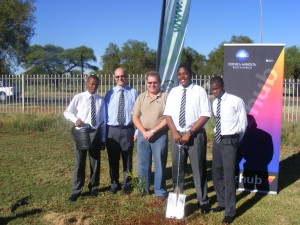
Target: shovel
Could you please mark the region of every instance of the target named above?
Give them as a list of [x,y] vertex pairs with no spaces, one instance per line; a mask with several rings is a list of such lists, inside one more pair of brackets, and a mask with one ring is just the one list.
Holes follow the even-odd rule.
[[166,214],[166,218],[171,218],[182,219],[184,216],[184,207],[185,203],[186,195],[180,193],[179,184],[179,179],[180,159],[180,155],[181,149],[183,145],[181,144],[177,144],[179,148],[178,155],[178,159],[177,178],[177,183],[175,188],[175,192],[170,192],[168,196],[167,207]]

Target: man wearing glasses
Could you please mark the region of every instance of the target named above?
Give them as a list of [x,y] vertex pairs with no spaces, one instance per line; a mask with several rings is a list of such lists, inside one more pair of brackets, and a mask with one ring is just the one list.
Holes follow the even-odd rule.
[[[128,175],[132,170],[132,156],[134,141],[134,135],[135,131],[132,120],[131,113],[133,107],[138,94],[136,90],[130,87],[126,83],[127,74],[124,68],[117,68],[114,72],[114,78],[116,83],[115,87],[111,89],[106,93],[105,100],[107,112],[107,147],[109,162],[111,182],[110,193],[115,194],[121,187],[124,194],[129,194],[131,190],[131,179]],[[119,166],[120,156],[122,157],[123,167],[123,181],[119,184]]]
[[158,72],[152,71],[146,75],[145,83],[147,87],[147,91],[139,95],[134,106],[132,115],[134,124],[139,131],[137,141],[137,167],[140,183],[143,188],[142,194],[149,194],[150,178],[152,163],[152,155],[154,160],[154,168],[155,172],[154,177],[154,191],[158,201],[162,203],[166,198],[167,194],[166,187],[166,166],[168,150],[167,148],[168,140],[168,132],[167,123],[163,114],[167,97],[167,93],[160,90],[160,85],[161,81]]

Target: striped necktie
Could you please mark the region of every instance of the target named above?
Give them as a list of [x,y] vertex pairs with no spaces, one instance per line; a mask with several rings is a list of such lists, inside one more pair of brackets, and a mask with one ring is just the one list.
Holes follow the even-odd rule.
[[94,100],[93,96],[91,94],[90,98],[91,110],[91,124],[94,128],[96,125],[96,112]]
[[121,91],[119,99],[118,115],[117,119],[119,124],[120,125],[124,125],[124,118],[125,120],[124,113],[124,109],[125,105],[124,98],[124,89],[122,89],[121,88],[120,93]]
[[184,128],[186,124],[185,117],[186,100],[186,90],[184,87],[183,92],[183,94],[182,95],[180,108],[179,119],[179,126],[182,128]]
[[220,143],[221,141],[221,125],[220,116],[221,104],[221,100],[219,97],[217,105],[216,118],[216,132],[215,139],[217,143]]

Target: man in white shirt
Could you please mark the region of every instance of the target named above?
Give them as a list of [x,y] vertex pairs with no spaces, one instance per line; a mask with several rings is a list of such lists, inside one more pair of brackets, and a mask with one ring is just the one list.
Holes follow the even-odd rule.
[[89,134],[91,143],[91,147],[87,149],[78,149],[78,146],[74,145],[74,153],[75,157],[73,181],[71,195],[68,200],[72,202],[76,201],[82,192],[85,180],[85,172],[87,151],[89,152],[90,168],[90,181],[88,185],[89,190],[92,197],[97,197],[100,179],[100,150],[104,150],[105,146],[106,132],[106,125],[105,106],[104,99],[96,93],[100,79],[96,76],[92,75],[88,77],[86,84],[87,91],[75,95],[64,113],[65,118],[74,123],[75,129],[79,130],[88,127]]
[[[190,68],[185,65],[180,65],[177,71],[177,76],[179,85],[171,90],[168,96],[164,113],[168,125],[172,134],[171,140],[172,160],[172,167],[173,185],[176,186],[178,172],[177,174],[178,162],[180,166],[179,179],[179,187],[181,192],[183,192],[184,184],[184,172],[188,155],[191,163],[194,183],[196,189],[197,197],[198,202],[199,202],[202,214],[208,213],[210,209],[209,204],[209,200],[207,194],[207,182],[206,161],[207,139],[206,132],[204,127],[211,115],[211,109],[209,100],[206,91],[200,86],[195,84],[191,81],[192,75]],[[183,144],[184,146],[180,150],[177,144]],[[179,150],[181,155],[179,163],[178,161],[178,156]]]
[[229,224],[233,222],[236,211],[235,207],[236,205],[236,188],[235,177],[236,161],[239,143],[247,127],[247,117],[244,103],[242,99],[236,96],[226,93],[223,79],[219,76],[211,77],[210,84],[210,88],[212,93],[216,99],[213,102],[212,109],[216,121],[216,125],[214,130],[216,134],[213,144],[213,154],[212,171],[213,183],[217,196],[218,206],[212,209],[213,212],[220,212],[225,210],[225,216],[221,224]]

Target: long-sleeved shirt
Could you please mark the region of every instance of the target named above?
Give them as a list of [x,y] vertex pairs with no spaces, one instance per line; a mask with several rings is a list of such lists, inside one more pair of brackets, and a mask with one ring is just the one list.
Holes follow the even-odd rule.
[[[244,136],[243,135],[247,126],[247,116],[245,108],[245,105],[242,99],[234,95],[225,92],[222,96],[221,99],[221,109],[220,113],[221,125],[221,135],[227,135],[240,134],[240,136]],[[218,99],[214,99],[212,106],[214,116],[216,117],[216,115]]]
[[96,112],[96,125],[94,128],[91,124],[91,112],[90,99],[89,99],[91,95],[88,91],[85,91],[74,96],[72,100],[67,108],[63,113],[65,118],[71,121],[75,124],[78,119],[82,120],[84,123],[89,124],[92,128],[97,129],[100,124],[101,126],[101,141],[105,143],[106,135],[106,126],[105,103],[103,98],[97,94],[93,94]]
[[[117,120],[118,115],[119,99],[121,91],[120,92],[121,88],[117,86],[115,86],[115,87],[109,90],[105,96],[105,100],[107,112],[107,124],[111,126],[119,126],[118,119]],[[124,109],[125,117],[124,126],[132,125],[132,117],[131,112],[134,105],[136,99],[138,95],[136,90],[128,86],[126,86],[122,89],[124,89],[124,98],[125,104]]]

